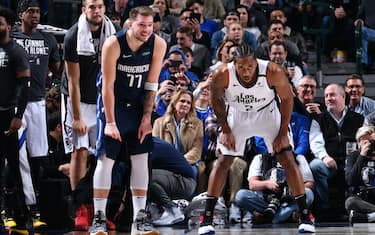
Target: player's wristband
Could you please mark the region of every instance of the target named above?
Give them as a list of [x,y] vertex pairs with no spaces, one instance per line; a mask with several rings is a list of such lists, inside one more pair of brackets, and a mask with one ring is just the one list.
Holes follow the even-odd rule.
[[110,122],[105,124],[108,126],[116,126],[116,122]]
[[153,91],[157,91],[158,89],[159,84],[157,83],[145,82],[144,89],[147,90]]

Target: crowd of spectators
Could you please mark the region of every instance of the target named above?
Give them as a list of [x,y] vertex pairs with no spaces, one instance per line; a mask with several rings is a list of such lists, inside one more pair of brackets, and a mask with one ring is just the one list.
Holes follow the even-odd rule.
[[[201,0],[85,0],[102,3],[108,22],[112,21],[111,29],[118,31],[129,27],[128,19],[130,10],[136,6],[149,5],[154,13],[154,32],[167,42],[167,50],[159,77],[159,87],[156,94],[153,116],[153,128],[154,146],[148,203],[154,225],[170,225],[183,221],[187,215],[175,200],[185,200],[188,204],[194,197],[206,191],[209,173],[216,160],[216,146],[217,136],[220,131],[210,100],[211,73],[222,64],[231,63],[237,46],[247,43],[254,50],[257,58],[274,62],[283,68],[295,93],[294,108],[290,125],[290,139],[305,182],[308,204],[319,221],[335,219],[333,211],[347,217],[352,222],[375,222],[374,192],[375,174],[375,100],[365,96],[365,83],[361,75],[343,76],[344,86],[330,83],[324,90],[324,103],[316,99],[317,81],[309,73],[307,43],[315,38],[302,31],[302,14],[315,15],[310,27],[330,28],[330,16],[335,23],[333,31],[322,34],[324,55],[333,59],[332,51],[344,50],[347,60],[354,60],[354,27],[362,25],[362,62],[365,73],[371,65],[372,59],[368,52],[368,43],[375,41],[374,2],[369,0],[330,0],[334,9],[333,17],[327,8],[316,5],[306,5],[301,1],[270,0],[266,1],[244,0],[205,1]],[[10,38],[23,47],[29,56],[31,92],[18,135],[26,138],[26,144],[19,153],[21,166],[27,170],[27,175],[20,173],[24,184],[32,189],[19,199],[24,207],[14,210],[7,204],[17,188],[8,188],[0,193],[5,227],[28,228],[28,222],[35,228],[48,225],[39,219],[46,217],[40,212],[39,189],[47,179],[60,179],[70,186],[71,191],[63,196],[74,195],[75,229],[88,230],[92,203],[92,173],[97,126],[95,116],[95,106],[97,95],[96,80],[100,67],[98,61],[103,43],[99,33],[90,39],[97,43],[93,55],[86,55],[86,63],[81,61],[81,55],[76,55],[77,39],[72,32],[86,12],[81,13],[82,3],[68,1],[28,0],[12,1],[0,0],[0,7],[12,10],[19,23],[8,31]],[[227,190],[223,192],[230,212],[230,221],[236,223],[242,221],[241,213],[254,223],[281,223],[296,218],[297,207],[282,179],[274,178],[274,173],[278,176],[283,169],[278,165],[259,138],[252,138],[243,158],[237,156],[228,175]],[[70,30],[63,41],[58,41],[48,33],[38,28],[39,23]],[[127,170],[120,167],[114,167],[113,185],[120,185],[120,200],[125,199],[127,182],[114,176],[125,177]],[[77,127],[81,127],[77,133],[88,135],[89,142],[75,144],[63,136],[76,131]],[[89,125],[86,120],[76,120],[78,103],[87,104],[85,116],[90,112],[94,118]],[[109,213],[107,227],[114,229],[121,227],[118,214]],[[72,101],[72,126],[67,126],[65,108]],[[9,157],[1,147],[1,178],[6,167],[5,158]],[[0,53],[7,46],[0,31]],[[0,103],[0,116],[9,108],[9,104]],[[7,129],[2,127],[1,140],[5,139]],[[2,13],[0,17],[9,23],[8,16]],[[5,58],[0,55],[0,69]],[[61,79],[61,88],[54,83]],[[41,143],[32,143],[42,136]],[[86,76],[91,78],[84,81],[79,79]],[[39,152],[33,153],[36,144]],[[330,190],[332,185],[338,191]],[[95,25],[99,30],[101,23]],[[31,223],[26,217],[32,218]]]

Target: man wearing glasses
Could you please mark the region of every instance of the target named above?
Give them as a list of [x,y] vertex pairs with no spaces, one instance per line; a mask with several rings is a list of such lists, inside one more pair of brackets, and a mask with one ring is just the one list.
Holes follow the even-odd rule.
[[305,108],[302,110],[294,110],[300,113],[304,114],[311,118],[313,118],[317,115],[321,113],[325,108],[323,107],[324,105],[319,103],[315,101],[317,83],[314,77],[310,75],[306,75],[300,79],[297,86],[296,85],[298,99],[302,104]]
[[375,101],[372,99],[368,97],[363,96],[365,91],[364,82],[363,78],[359,75],[355,74],[352,74],[346,79],[345,84],[345,91],[347,95],[349,104],[347,104],[350,110],[366,116],[372,112],[375,111]]

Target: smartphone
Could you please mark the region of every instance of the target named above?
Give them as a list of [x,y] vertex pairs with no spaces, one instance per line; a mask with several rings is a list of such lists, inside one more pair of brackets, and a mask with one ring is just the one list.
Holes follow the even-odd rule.
[[170,61],[171,63],[171,67],[176,68],[178,67],[183,63],[179,60],[172,60]]
[[199,22],[200,22],[201,14],[199,13],[191,13],[190,15],[190,19],[195,19]]
[[172,77],[171,75],[169,79],[172,83],[173,81],[173,84],[176,84],[177,78],[176,77],[172,75]]

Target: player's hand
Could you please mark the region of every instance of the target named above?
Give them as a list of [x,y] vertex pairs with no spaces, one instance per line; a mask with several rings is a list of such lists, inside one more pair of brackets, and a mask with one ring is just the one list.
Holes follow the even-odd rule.
[[209,88],[211,86],[212,80],[212,76],[209,76],[205,81],[198,83],[198,84],[197,88],[200,88],[202,90],[206,88]]
[[85,123],[82,119],[74,119],[72,125],[73,131],[80,135],[84,135],[87,131],[87,127]]
[[144,140],[147,135],[152,133],[152,128],[150,120],[147,118],[142,118],[142,120],[138,130],[138,138],[141,144],[142,144]]
[[329,156],[325,156],[323,159],[323,161],[327,167],[333,169],[337,169],[337,164],[335,160],[331,157]]
[[104,133],[105,135],[121,142],[122,141],[121,136],[117,127],[115,123],[108,123],[110,124],[106,124],[104,131]]
[[279,152],[283,149],[288,148],[290,146],[289,141],[289,139],[287,135],[281,135],[279,134],[275,139],[273,143],[273,149],[274,153],[278,153]]
[[59,165],[58,170],[59,171],[63,173],[64,175],[69,176],[70,176],[70,163],[66,163],[66,164]]
[[236,151],[236,148],[235,139],[231,131],[227,133],[221,132],[219,135],[219,143],[223,144],[226,147],[230,150],[235,151]]
[[15,117],[11,120],[11,122],[8,130],[4,132],[4,134],[9,135],[13,134],[15,132],[21,127],[22,123],[22,119]]

